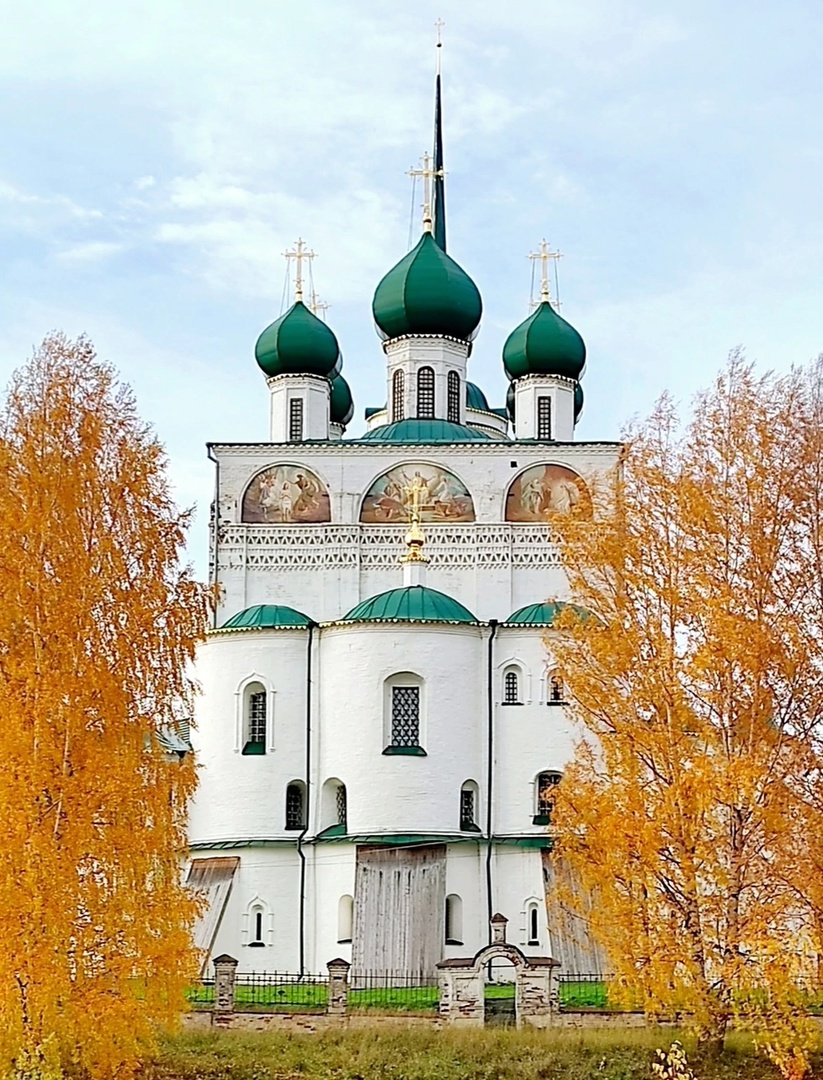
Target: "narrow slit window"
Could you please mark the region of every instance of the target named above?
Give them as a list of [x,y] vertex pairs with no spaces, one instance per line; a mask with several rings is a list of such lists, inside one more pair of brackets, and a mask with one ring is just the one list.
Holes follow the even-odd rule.
[[392,688],[391,741],[391,747],[418,747],[420,730],[420,686],[396,686]]
[[255,934],[254,941],[262,941],[263,923],[263,916],[262,912],[258,910],[255,914]]
[[549,685],[549,696],[548,701],[550,705],[563,704],[565,700],[564,686],[562,677],[558,674],[554,674],[550,676]]
[[287,785],[286,798],[286,830],[301,830],[305,827],[304,798],[303,790],[301,785],[295,783]]
[[528,910],[528,945],[535,946],[540,944],[539,935],[538,912],[538,906],[535,904],[531,904]]
[[479,831],[475,820],[476,812],[475,792],[473,788],[467,785],[461,789],[460,798],[460,827],[461,831]]
[[405,383],[404,373],[401,369],[394,372],[392,380],[392,421],[396,422],[404,419],[405,411],[404,405]]
[[335,795],[336,801],[337,824],[347,828],[347,797],[345,785],[340,784],[337,788]]
[[448,373],[447,382],[447,419],[451,422],[460,423],[460,378],[457,372],[452,371]]
[[508,670],[504,677],[504,704],[509,705],[520,704],[519,679],[518,673],[513,670]]
[[541,440],[551,440],[552,436],[551,413],[551,398],[548,396],[540,396],[537,400],[537,438]]
[[257,683],[248,690],[245,702],[245,737],[243,749],[243,754],[252,755],[260,755],[266,753],[267,721],[267,693],[264,687]]
[[294,442],[299,442],[303,440],[303,431],[304,411],[302,398],[292,398],[289,403],[289,441]]
[[551,815],[554,808],[555,796],[555,790],[562,778],[561,773],[547,772],[539,774],[537,781],[537,792],[535,824],[550,824]]
[[434,370],[427,366],[419,369],[417,380],[417,414],[419,418],[433,418],[435,414],[434,408],[435,402],[435,389]]

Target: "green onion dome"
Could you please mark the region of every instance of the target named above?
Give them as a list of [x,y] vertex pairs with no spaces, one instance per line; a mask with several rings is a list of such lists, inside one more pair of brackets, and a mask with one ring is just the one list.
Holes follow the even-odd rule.
[[255,605],[237,613],[224,623],[220,630],[237,629],[301,628],[309,625],[311,621],[309,617],[293,608],[283,605]]
[[584,401],[584,393],[580,382],[577,382],[574,391],[574,422],[576,423],[582,412]]
[[339,346],[335,335],[327,325],[309,310],[301,300],[297,300],[287,312],[265,329],[258,339],[255,349],[257,363],[268,377],[285,374],[308,374],[329,377],[334,370],[340,354]]
[[351,421],[354,411],[354,406],[351,391],[348,384],[342,375],[338,374],[331,379],[330,408],[330,421],[344,427]]
[[487,398],[483,392],[476,384],[466,381],[466,401],[467,407],[475,410],[489,412],[490,410]]
[[359,442],[422,444],[437,443],[449,443],[490,441],[490,435],[468,426],[440,419],[406,419],[372,429],[360,437]]
[[516,398],[514,384],[510,382],[506,396],[506,406],[511,422],[514,423],[515,419],[515,396]]
[[456,600],[441,592],[421,585],[415,585],[393,589],[361,602],[346,615],[342,621],[347,622],[381,621],[464,623],[473,624],[477,621],[470,611]]
[[573,379],[578,379],[584,367],[586,354],[585,344],[580,334],[556,312],[549,301],[544,300],[533,313],[510,334],[503,348],[503,360],[505,369],[511,381],[528,374],[558,375]]
[[374,294],[373,314],[378,327],[387,339],[409,334],[447,335],[468,341],[479,324],[482,312],[482,301],[476,285],[460,266],[441,249],[430,232],[425,232],[416,246],[381,280]]

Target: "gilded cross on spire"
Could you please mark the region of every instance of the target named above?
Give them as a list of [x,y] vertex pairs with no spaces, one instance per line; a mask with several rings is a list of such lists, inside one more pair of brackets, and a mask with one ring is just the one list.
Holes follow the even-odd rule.
[[[533,297],[530,302],[530,308],[536,308],[540,303],[548,301],[555,310],[559,310],[560,304],[558,292],[557,265],[559,260],[562,256],[562,251],[552,251],[548,242],[544,239],[540,243],[538,252],[530,252],[528,258],[534,262],[539,260],[541,264],[541,286],[540,299],[536,302]],[[550,261],[554,266],[555,296],[552,296],[550,282],[549,267]]]
[[410,524],[405,539],[407,553],[400,561],[405,564],[412,563],[425,563],[429,561],[423,553],[423,548],[425,544],[425,536],[421,527],[420,499],[423,494],[429,490],[419,474],[407,489],[407,493],[410,497],[409,511],[410,517]]
[[422,178],[424,186],[423,217],[423,227],[425,232],[432,232],[432,179],[443,178],[443,170],[436,169],[431,155],[426,150],[421,158],[421,168],[410,167],[407,174],[413,178]]
[[438,17],[434,24],[436,31],[436,73],[440,75],[440,60],[442,45],[442,29],[446,24],[442,19]]
[[295,299],[302,302],[303,296],[303,261],[305,260],[309,262],[316,257],[314,252],[306,248],[305,241],[299,237],[293,250],[288,250],[283,253],[289,264],[294,258],[296,265]]

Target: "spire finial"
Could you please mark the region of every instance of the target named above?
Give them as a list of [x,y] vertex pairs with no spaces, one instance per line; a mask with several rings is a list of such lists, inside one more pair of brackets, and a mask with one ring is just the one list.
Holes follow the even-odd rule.
[[[549,302],[554,309],[558,310],[560,306],[558,285],[557,264],[563,253],[558,250],[554,252],[544,238],[540,243],[538,252],[531,252],[527,255],[534,265],[539,259],[541,266],[541,281],[540,300],[534,301],[534,281],[532,277],[532,294],[530,300],[530,309],[534,309],[544,302]],[[554,266],[555,294],[553,298],[550,284],[549,267],[550,261]]]
[[427,151],[421,157],[421,168],[410,167],[407,174],[413,178],[422,177],[424,185],[423,218],[423,226],[424,232],[432,233],[433,229],[431,180],[436,176],[431,157]]
[[[425,537],[421,525],[421,497],[428,489],[421,476],[416,474],[410,486],[406,489],[406,493],[409,497],[409,507],[410,523],[405,539],[407,551],[400,561],[405,566],[412,564],[426,564],[429,560],[423,551],[425,544]],[[419,580],[411,583],[420,584]]]
[[441,250],[446,251],[446,231],[443,138],[441,76],[441,64],[442,44],[441,31],[445,23],[439,17],[435,24],[437,34],[436,49],[436,70],[433,167],[434,187],[432,207],[433,231],[434,238]]
[[302,264],[304,259],[310,263],[316,256],[314,252],[306,248],[303,238],[298,238],[294,250],[288,250],[283,253],[289,263],[293,258],[296,262],[296,272],[295,295],[296,301],[302,301],[303,297],[303,279]]
[[440,76],[440,61],[442,45],[442,28],[446,25],[444,21],[438,17],[434,24],[436,31],[436,74]]

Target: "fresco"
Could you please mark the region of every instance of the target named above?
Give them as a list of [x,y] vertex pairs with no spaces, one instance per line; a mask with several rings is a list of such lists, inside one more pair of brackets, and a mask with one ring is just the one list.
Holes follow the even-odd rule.
[[364,498],[359,521],[368,524],[409,522],[413,488],[419,488],[420,521],[431,523],[474,522],[475,514],[472,498],[463,483],[449,471],[439,466],[419,463],[397,466],[376,480]]
[[274,465],[259,473],[248,486],[243,498],[241,520],[246,523],[277,524],[297,524],[322,523],[330,521],[330,504],[328,492],[317,476],[304,467],[292,465]]
[[563,466],[553,464],[532,466],[519,475],[512,484],[506,496],[505,521],[521,523],[543,523],[553,514],[573,513],[591,516],[591,499],[585,483],[575,472]]

